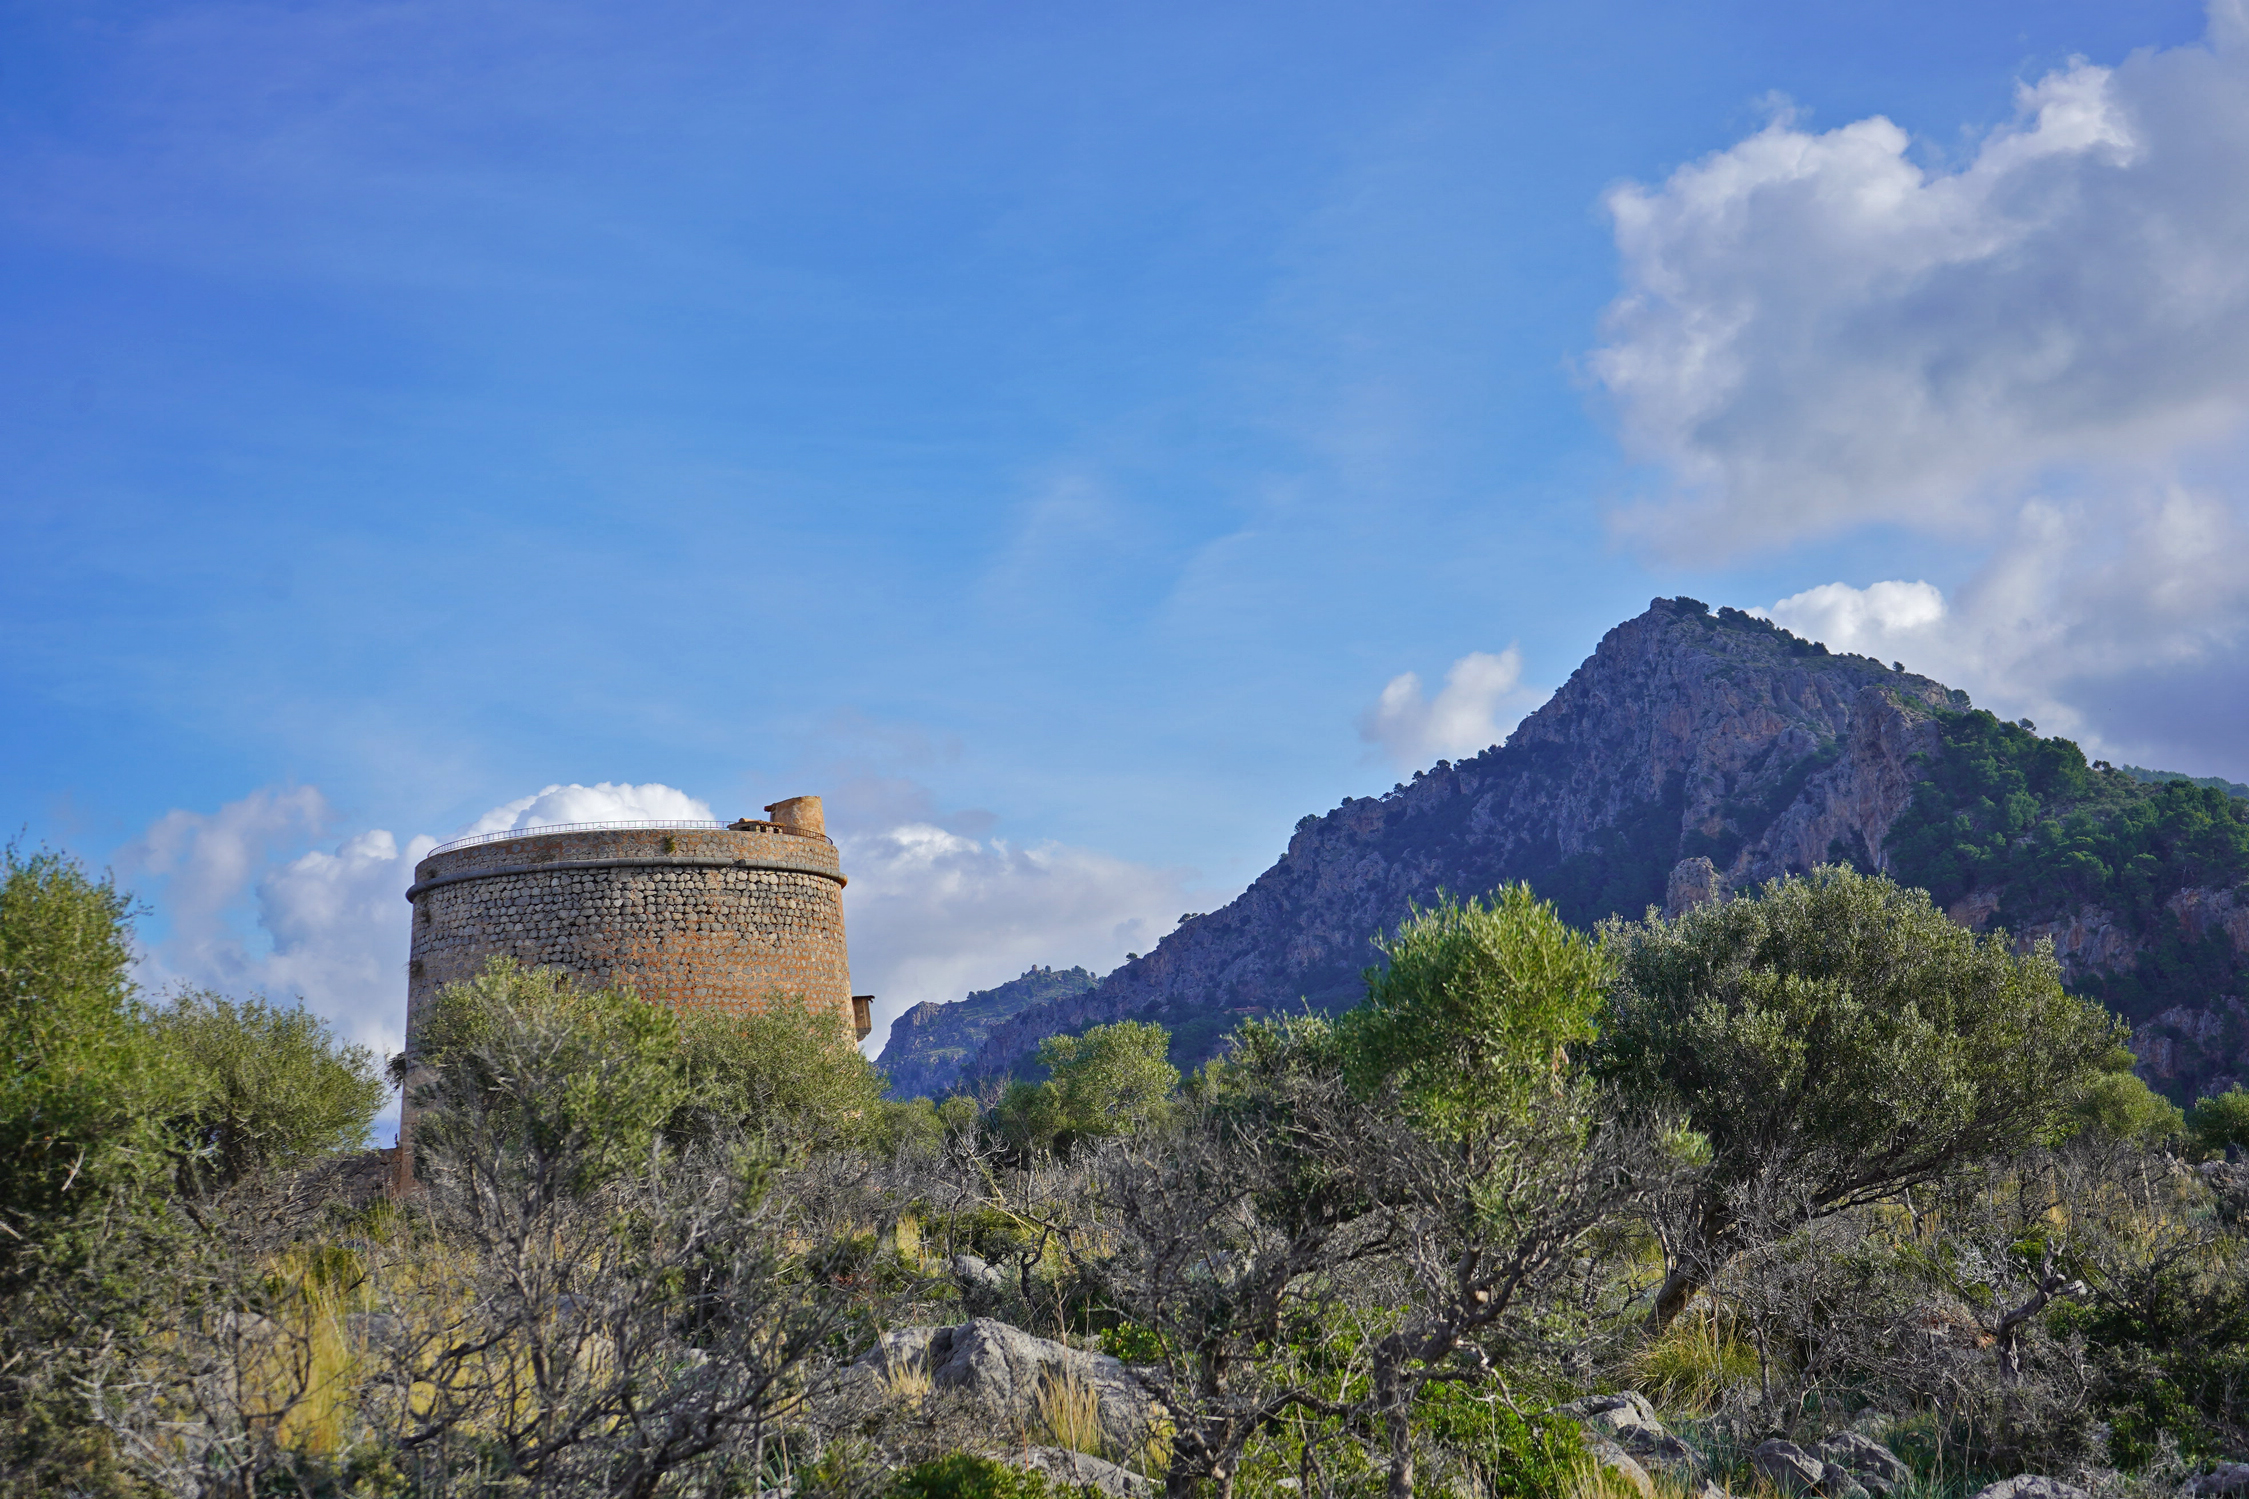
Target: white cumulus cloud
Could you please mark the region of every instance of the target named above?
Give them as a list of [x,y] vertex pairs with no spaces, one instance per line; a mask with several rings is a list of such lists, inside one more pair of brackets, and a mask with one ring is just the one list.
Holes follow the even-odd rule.
[[666,785],[600,782],[594,785],[550,784],[534,794],[498,806],[475,821],[465,832],[475,834],[583,822],[658,820],[714,820],[710,804]]
[[1906,132],[1880,116],[1816,134],[1783,117],[1747,140],[1679,169],[1659,187],[1625,186],[1609,196],[1626,281],[1589,368],[1614,403],[1630,448],[1679,481],[1670,497],[1620,518],[1625,528],[1674,551],[1722,553],[1883,520],[1939,529],[2005,523],[2037,484],[2168,462],[2242,430],[2249,417],[2249,27],[2241,0],[2214,0],[2203,44],[2138,52],[2111,68],[2080,60],[2019,89],[2015,116],[1954,168],[1921,165]]
[[1841,583],[1821,585],[1778,602],[1768,614],[1798,634],[1823,641],[1839,649],[1879,656],[1878,644],[1897,639],[1915,639],[1945,621],[1947,609],[1943,591],[1924,581],[1881,581],[1860,589]]
[[1378,748],[1398,770],[1417,769],[1438,759],[1470,756],[1500,742],[1540,696],[1521,684],[1522,658],[1517,645],[1496,654],[1472,652],[1457,659],[1447,671],[1444,685],[1433,698],[1426,697],[1419,674],[1408,671],[1387,682],[1375,704],[1361,715],[1359,729],[1362,740]]
[[880,1048],[890,1020],[919,1002],[958,1000],[970,991],[1012,979],[1033,963],[1105,973],[1131,952],[1147,952],[1187,908],[1207,909],[1212,902],[1196,893],[1192,871],[1146,866],[1083,848],[1051,843],[1019,848],[999,839],[975,839],[926,823],[906,823],[880,831],[839,838],[848,884],[845,899],[854,988],[877,995],[876,1024],[869,1049]]
[[2249,538],[2236,508],[2212,496],[2172,485],[2099,514],[2036,502],[2023,506],[1983,567],[1949,598],[1927,582],[1828,583],[1780,600],[1763,612],[1797,633],[1919,671],[1970,691],[1980,705],[2082,739],[2093,752],[2165,768],[2241,776],[2249,772],[2249,677],[2240,650],[2249,640],[2249,572],[2238,565]]
[[120,853],[119,863],[131,875],[160,882],[162,913],[170,932],[143,963],[142,981],[152,988],[179,981],[225,988],[258,982],[260,976],[245,939],[238,902],[269,867],[277,848],[297,846],[327,828],[333,814],[317,787],[264,788],[208,814],[176,808],[162,815]]
[[387,1055],[403,1047],[404,977],[409,940],[410,907],[403,897],[415,866],[436,844],[434,837],[416,835],[401,846],[390,831],[377,829],[353,835],[331,851],[312,849],[263,875],[256,887],[258,919],[271,944],[262,964],[263,987],[275,993],[301,995],[352,1037]]

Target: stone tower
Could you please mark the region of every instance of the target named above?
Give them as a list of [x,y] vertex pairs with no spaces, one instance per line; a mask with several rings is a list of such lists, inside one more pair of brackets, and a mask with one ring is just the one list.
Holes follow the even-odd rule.
[[[851,996],[841,897],[846,882],[817,797],[799,796],[766,807],[768,819],[718,823],[637,822],[552,826],[481,835],[442,845],[419,862],[406,897],[413,906],[406,1049],[414,1056],[420,1020],[430,1000],[448,984],[471,978],[495,955],[511,956],[527,966],[563,970],[587,985],[630,988],[645,998],[683,1009],[759,1010],[773,992],[795,994],[866,1035],[867,1003]],[[403,1121],[398,1165],[403,1183],[411,1165]]]

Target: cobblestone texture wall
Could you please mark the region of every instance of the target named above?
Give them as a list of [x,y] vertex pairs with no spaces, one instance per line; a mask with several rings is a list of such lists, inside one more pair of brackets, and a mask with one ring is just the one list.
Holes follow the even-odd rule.
[[743,831],[616,829],[525,836],[438,853],[417,865],[409,972],[408,1047],[425,1004],[444,985],[473,976],[491,954],[509,955],[528,965],[559,967],[591,984],[624,986],[680,1008],[759,1009],[773,990],[794,993],[850,1022],[849,974],[841,902],[843,880],[834,846],[824,837],[761,823]]

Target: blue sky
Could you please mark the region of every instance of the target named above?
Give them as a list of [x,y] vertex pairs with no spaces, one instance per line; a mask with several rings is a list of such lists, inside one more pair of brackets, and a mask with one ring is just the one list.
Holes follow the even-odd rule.
[[896,1010],[1048,962],[1106,968],[1269,864],[1298,817],[1495,738],[1656,593],[1761,607],[1840,646],[1896,656],[2119,757],[2249,779],[2239,550],[2249,336],[2249,29],[2237,5],[2156,4],[988,5],[116,4],[0,8],[0,810],[12,828],[111,866],[150,898],[148,979],[295,990],[371,1044],[395,1044],[411,851],[550,786],[587,785],[628,811],[677,792],[726,816],[820,791],[846,847],[856,977]]

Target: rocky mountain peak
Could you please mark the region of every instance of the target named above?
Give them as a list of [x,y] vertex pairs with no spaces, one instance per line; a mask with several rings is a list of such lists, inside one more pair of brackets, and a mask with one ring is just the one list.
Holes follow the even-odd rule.
[[1966,702],[1941,684],[1864,657],[1836,654],[1751,615],[1682,598],[1653,600],[1647,612],[1612,629],[1555,695],[1500,745],[1456,764],[1440,762],[1384,796],[1357,798],[1300,823],[1283,856],[1227,908],[1193,919],[1087,992],[1024,1011],[993,1029],[970,1070],[996,1073],[1017,1067],[1044,1035],[1132,1015],[1152,1015],[1190,1038],[1177,1060],[1189,1062],[1239,1017],[1309,1003],[1327,1008],[1353,1002],[1373,953],[1368,940],[1444,890],[1471,894],[1526,877],[1578,924],[1665,903],[1672,868],[1683,858],[1707,859],[1717,879],[1735,888],[1836,856],[1880,860],[1883,833],[1913,792],[1912,758],[1932,748],[1931,713]]
[[1243,1017],[1297,1008],[1341,1009],[1359,999],[1374,937],[1446,891],[1466,896],[1524,879],[1576,926],[1659,908],[1675,913],[1823,863],[1847,862],[1928,890],[1963,926],[2007,929],[2019,944],[2051,939],[2066,981],[2131,1022],[2143,1077],[2181,1100],[2249,1076],[2249,809],[2233,784],[2088,763],[2077,745],[1972,710],[1965,693],[1867,657],[1835,653],[1746,612],[1675,597],[1618,626],[1505,744],[1300,821],[1281,858],[1226,908],[1186,919],[1154,948],[1098,981],[997,1018],[957,1066],[968,1079],[1021,1071],[1043,1037],[1133,1016],[1169,1027],[1176,1065],[1196,1066]]

